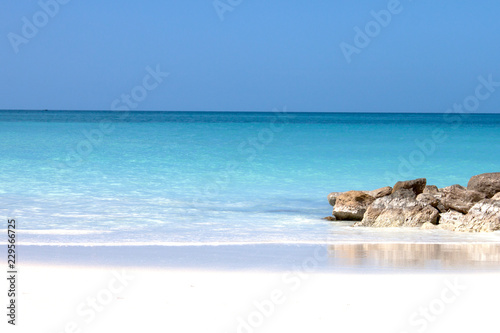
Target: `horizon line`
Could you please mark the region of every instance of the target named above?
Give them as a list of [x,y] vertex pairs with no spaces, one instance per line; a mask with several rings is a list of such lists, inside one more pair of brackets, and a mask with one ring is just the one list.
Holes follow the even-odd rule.
[[[206,110],[202,111],[198,110],[103,110],[93,109],[89,110],[81,109],[76,110],[76,109],[67,110],[59,109],[0,109],[0,112],[10,112],[14,111],[31,112],[116,112],[120,113],[125,112],[138,113],[142,112],[161,113],[175,112],[180,113],[253,113],[272,113],[276,112],[295,113],[318,113],[325,114],[329,113],[342,114],[411,114],[452,114],[455,112],[415,112],[393,111],[289,111],[291,110],[282,111],[278,110],[274,111],[250,111],[234,110],[230,111],[226,110],[219,110],[215,111],[211,110]],[[500,114],[500,112],[464,112],[463,114],[470,114],[468,115],[476,114],[480,115],[485,114],[485,115],[492,114]]]

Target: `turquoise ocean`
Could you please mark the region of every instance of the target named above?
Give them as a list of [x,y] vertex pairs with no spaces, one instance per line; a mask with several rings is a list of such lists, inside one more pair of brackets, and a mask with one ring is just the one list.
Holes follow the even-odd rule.
[[422,231],[410,229],[385,230],[366,228],[352,228],[348,222],[327,222],[321,218],[332,214],[326,197],[331,191],[370,190],[393,184],[398,180],[426,177],[429,183],[442,187],[454,184],[466,185],[471,175],[500,171],[500,114],[438,114],[298,113],[279,111],[266,113],[230,112],[124,112],[70,111],[0,111],[0,197],[2,217],[15,218],[18,223],[18,242],[28,245],[160,245],[317,244],[383,242],[499,242],[500,234],[465,234],[442,231]]

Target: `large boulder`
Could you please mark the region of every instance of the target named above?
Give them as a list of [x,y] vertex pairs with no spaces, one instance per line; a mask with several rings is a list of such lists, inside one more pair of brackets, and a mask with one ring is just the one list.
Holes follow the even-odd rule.
[[493,197],[496,193],[500,192],[500,172],[493,173],[486,173],[474,176],[468,181],[467,189],[477,191],[485,194],[487,199]]
[[392,187],[388,186],[386,186],[378,189],[366,192],[365,193],[371,196],[376,199],[382,197],[389,195],[392,193]]
[[392,192],[393,193],[397,192],[398,190],[405,189],[411,190],[417,195],[423,192],[423,191],[426,186],[426,179],[424,178],[419,178],[419,179],[404,181],[398,181],[394,186]]
[[496,200],[489,199],[485,199],[475,204],[464,217],[462,224],[455,229],[459,231],[480,232],[488,232],[498,230],[500,229],[500,201]]
[[328,201],[331,206],[334,206],[336,202],[337,197],[344,193],[345,192],[331,192],[327,197]]
[[374,200],[374,198],[367,194],[361,191],[348,191],[336,197],[336,201],[335,205],[333,209],[333,215],[339,220],[361,220],[367,208]]
[[434,197],[438,197],[440,201],[446,210],[454,210],[466,214],[473,205],[481,200],[485,199],[485,195],[482,193],[474,190],[470,190],[460,185],[453,185],[440,189],[438,194]]
[[495,200],[500,200],[500,192],[496,194],[490,199]]
[[437,209],[429,205],[416,200],[416,195],[412,188],[410,189],[402,188],[388,196],[377,199],[369,206],[364,215],[363,220],[354,224],[356,226],[383,227],[421,227],[424,223],[429,222],[433,224],[437,224],[439,213]]

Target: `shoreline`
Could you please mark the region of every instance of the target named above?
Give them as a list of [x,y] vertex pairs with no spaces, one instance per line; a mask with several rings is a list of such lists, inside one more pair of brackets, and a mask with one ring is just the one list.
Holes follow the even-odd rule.
[[183,269],[237,271],[250,271],[254,270],[274,272],[300,270],[323,273],[402,273],[406,274],[460,272],[469,273],[500,272],[500,243],[475,243],[465,244],[445,243],[441,244],[419,243],[341,243],[326,245],[236,245],[214,246],[55,246],[19,246],[18,250],[20,261],[19,265],[46,265],[96,267],[125,267],[149,269]]

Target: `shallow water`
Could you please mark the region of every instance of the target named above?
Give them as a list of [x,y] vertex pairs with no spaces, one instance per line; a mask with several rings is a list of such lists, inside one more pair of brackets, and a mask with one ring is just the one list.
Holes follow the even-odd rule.
[[[24,244],[69,245],[206,245],[229,244],[322,244],[396,242],[415,243],[456,243],[499,242],[500,234],[463,234],[438,230],[424,231],[410,229],[382,230],[350,227],[348,223],[332,223],[319,219],[332,213],[325,196],[330,192],[354,189],[369,190],[392,184],[396,180],[426,177],[429,183],[442,187],[457,183],[465,185],[472,175],[500,170],[500,114],[458,116],[431,114],[254,113],[106,112],[2,112],[0,117],[0,196],[2,217],[15,217],[18,222],[18,240]],[[440,140],[433,139],[433,133],[440,133]]]

